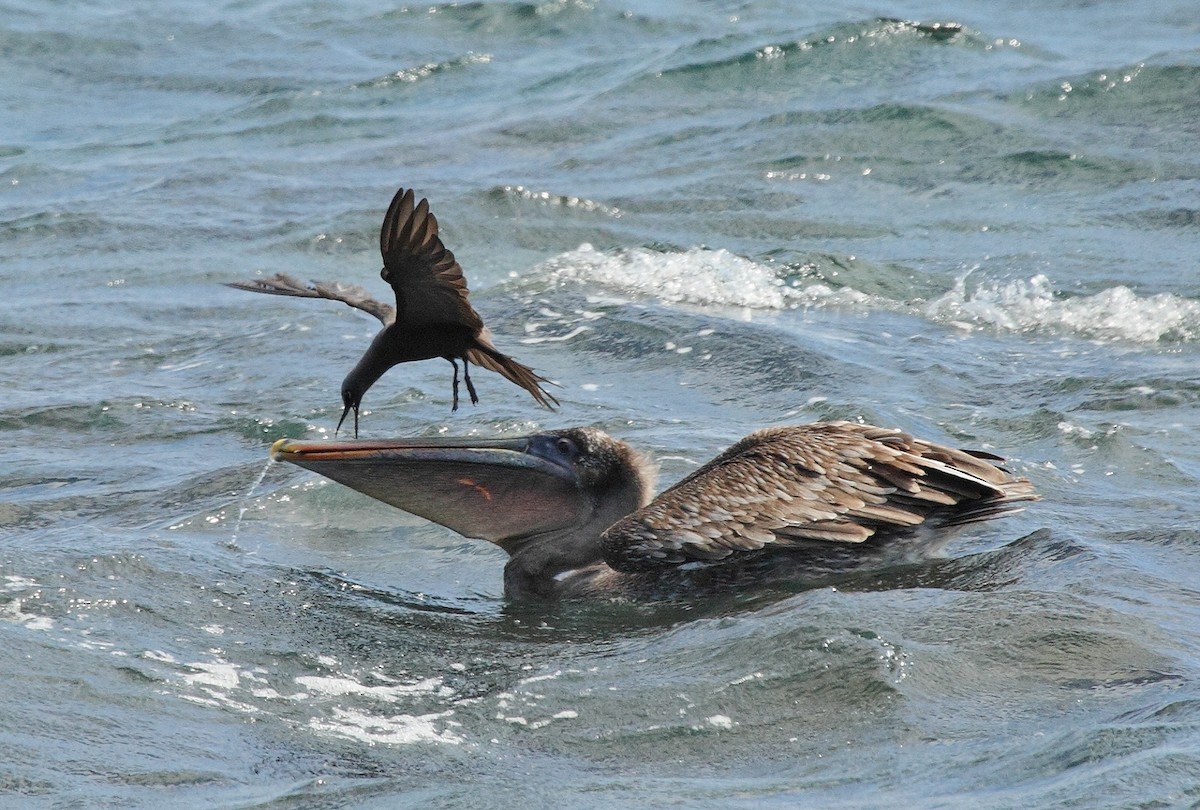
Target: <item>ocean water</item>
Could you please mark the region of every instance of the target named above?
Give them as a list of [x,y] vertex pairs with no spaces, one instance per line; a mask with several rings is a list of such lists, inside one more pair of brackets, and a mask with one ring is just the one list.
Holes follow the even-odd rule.
[[[964,807],[1176,808],[1200,805],[1200,19],[1192,2],[706,2],[315,3],[308,0],[66,4],[31,0],[0,12],[0,437],[0,805],[15,807]],[[519,606],[502,597],[502,553],[285,465],[265,465],[272,440],[330,435],[341,410],[338,387],[378,324],[338,304],[249,295],[219,283],[277,272],[360,283],[384,297],[375,234],[398,185],[428,196],[499,346],[558,382],[562,410],[548,413],[494,374],[474,375],[483,402],[451,414],[448,364],[430,361],[394,370],[366,395],[362,435],[511,435],[574,424],[598,425],[654,455],[666,486],[755,427],[836,418],[861,419],[1004,455],[1044,496],[1024,513],[965,532],[935,560],[789,593],[640,605]]]

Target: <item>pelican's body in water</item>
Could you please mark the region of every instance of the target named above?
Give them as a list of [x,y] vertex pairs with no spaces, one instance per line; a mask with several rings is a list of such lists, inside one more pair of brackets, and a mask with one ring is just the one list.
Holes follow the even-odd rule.
[[757,430],[653,499],[654,466],[627,444],[593,428],[568,428],[512,439],[483,440],[442,438],[344,442],[279,440],[271,457],[310,469],[373,497],[471,537],[492,541],[510,554],[504,573],[505,594],[511,599],[650,597],[765,581],[799,580],[940,545],[954,527],[1011,513],[1037,497],[1029,481],[994,464],[995,456],[929,443],[897,431],[844,421]]

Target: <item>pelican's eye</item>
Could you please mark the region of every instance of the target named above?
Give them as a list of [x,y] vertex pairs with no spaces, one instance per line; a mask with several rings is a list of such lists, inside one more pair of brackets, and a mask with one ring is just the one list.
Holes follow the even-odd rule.
[[545,459],[569,467],[574,467],[584,455],[576,441],[569,437],[543,434],[532,438],[528,447],[528,451]]

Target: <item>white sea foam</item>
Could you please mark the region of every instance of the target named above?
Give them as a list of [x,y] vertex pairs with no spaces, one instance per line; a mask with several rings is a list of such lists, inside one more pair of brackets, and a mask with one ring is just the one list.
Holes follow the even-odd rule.
[[936,321],[954,324],[966,329],[985,328],[1014,332],[1042,332],[1074,335],[1090,339],[1153,343],[1161,340],[1184,341],[1200,338],[1200,302],[1167,293],[1139,295],[1128,287],[1117,286],[1086,296],[1067,296],[1055,290],[1049,278],[1038,274],[1028,280],[987,281],[970,288],[965,277],[958,279],[952,289],[924,306],[924,314]]
[[28,613],[23,609],[27,601],[37,601],[36,589],[41,586],[34,580],[16,575],[5,575],[0,590],[13,593],[28,593],[34,598],[17,597],[5,602],[0,602],[0,620],[22,625],[25,629],[41,631],[53,629],[55,624],[53,619],[33,613]]
[[8,591],[21,591],[33,589],[38,587],[38,583],[34,580],[17,575],[5,575],[3,579],[2,589]]
[[[145,663],[165,665],[164,680],[175,683],[179,697],[193,703],[258,716],[269,714],[292,716],[298,711],[307,716],[300,721],[315,732],[340,736],[370,744],[407,744],[425,742],[459,744],[465,740],[453,730],[460,725],[452,720],[454,709],[430,712],[425,709],[452,701],[456,694],[439,676],[403,682],[371,674],[369,681],[385,680],[384,684],[364,682],[347,673],[283,676],[261,666],[246,667],[220,658],[182,663],[169,654],[158,651],[144,651],[140,657]],[[336,660],[321,656],[322,665],[335,664]]]
[[54,628],[54,621],[48,617],[24,612],[23,607],[24,600],[18,598],[0,605],[0,621],[7,621],[22,625],[29,630],[49,630]]
[[300,698],[307,697],[311,694],[327,696],[343,696],[350,695],[366,697],[389,703],[414,695],[430,695],[442,697],[453,696],[453,691],[446,687],[440,678],[427,678],[410,684],[380,685],[367,685],[346,677],[302,676],[295,678],[296,683],[308,691],[296,696]]
[[[626,296],[651,298],[663,302],[774,310],[804,308],[847,307],[904,312],[967,330],[988,330],[1069,335],[1091,340],[1145,343],[1200,340],[1200,302],[1169,293],[1140,294],[1126,286],[1115,286],[1090,295],[1071,295],[1055,288],[1049,277],[1040,274],[1026,280],[973,280],[970,273],[958,278],[950,290],[931,300],[894,300],[846,287],[833,287],[816,280],[782,278],[776,268],[744,258],[725,250],[696,248],[672,253],[639,248],[605,253],[587,244],[549,260],[543,267],[556,282],[572,281],[599,286]],[[581,326],[563,338],[528,337],[525,342],[568,339],[588,327]]]
[[245,671],[233,664],[222,661],[218,662],[196,662],[189,665],[192,672],[184,675],[182,680],[189,686],[199,688],[212,694],[219,692],[225,693],[241,686],[242,678],[261,681],[261,677]]
[[620,290],[627,294],[650,297],[669,303],[710,304],[758,309],[789,309],[813,305],[864,303],[869,296],[849,288],[835,289],[819,282],[789,283],[779,276],[775,268],[743,258],[726,250],[695,248],[680,252],[663,252],[640,248],[605,253],[586,243],[578,248],[553,258],[542,267],[558,280],[575,280]]
[[315,731],[345,737],[369,744],[385,744],[402,745],[425,742],[456,744],[464,742],[463,738],[447,728],[438,728],[439,724],[453,726],[458,725],[449,719],[454,713],[450,711],[420,715],[402,714],[379,716],[358,710],[335,707],[330,718],[312,718],[308,726]]

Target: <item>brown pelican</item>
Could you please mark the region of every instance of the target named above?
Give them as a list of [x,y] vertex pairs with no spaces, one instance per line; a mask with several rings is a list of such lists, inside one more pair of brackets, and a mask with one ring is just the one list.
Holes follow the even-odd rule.
[[986,453],[960,450],[916,439],[900,431],[844,421],[765,429],[752,433],[653,499],[654,467],[630,446],[595,428],[570,428],[503,440],[439,438],[344,442],[278,440],[271,457],[310,469],[368,495],[470,537],[490,540],[510,554],[504,573],[505,594],[513,600],[582,597],[644,597],[771,580],[799,579],[876,560],[894,560],[945,538],[943,530],[1020,510],[1022,502],[1038,499],[1029,481],[991,463],[1001,459]]
[[396,308],[371,298],[360,286],[318,282],[306,286],[282,272],[271,278],[229,283],[230,287],[264,293],[340,301],[377,317],[384,325],[358,363],[344,379],[341,392],[344,409],[338,428],[352,409],[355,415],[355,436],[358,431],[358,413],[363,395],[387,370],[400,363],[443,357],[454,366],[452,411],[458,408],[458,359],[463,361],[463,376],[473,405],[479,401],[468,370],[471,363],[498,373],[528,391],[539,404],[552,409],[559,402],[540,385],[549,381],[494,347],[489,332],[468,300],[468,288],[460,265],[438,237],[438,223],[424,198],[414,205],[414,192],[400,187],[391,202],[381,227],[380,244],[384,265],[380,275],[395,290]]

